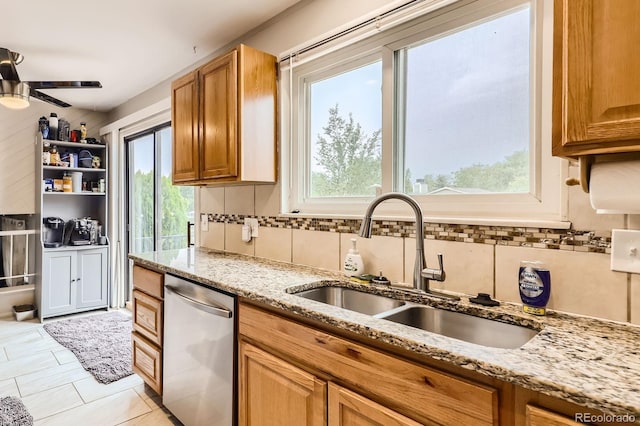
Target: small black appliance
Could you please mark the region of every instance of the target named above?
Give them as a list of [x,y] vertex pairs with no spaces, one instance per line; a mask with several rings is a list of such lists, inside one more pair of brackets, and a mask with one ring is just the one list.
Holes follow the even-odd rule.
[[90,218],[76,218],[78,219],[73,219],[67,222],[65,234],[65,243],[72,246],[89,245],[91,244],[91,227],[92,223]]
[[44,230],[43,243],[45,248],[54,248],[59,247],[63,245],[64,232],[65,226],[65,221],[58,217],[44,217],[43,220],[43,232]]

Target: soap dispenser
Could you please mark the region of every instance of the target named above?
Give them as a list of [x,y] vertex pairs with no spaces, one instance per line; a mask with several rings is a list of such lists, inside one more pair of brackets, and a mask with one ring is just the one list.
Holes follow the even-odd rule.
[[343,266],[343,271],[346,276],[350,276],[359,275],[364,272],[364,264],[362,258],[357,249],[356,244],[357,241],[355,237],[351,239],[352,246],[349,250],[345,258]]

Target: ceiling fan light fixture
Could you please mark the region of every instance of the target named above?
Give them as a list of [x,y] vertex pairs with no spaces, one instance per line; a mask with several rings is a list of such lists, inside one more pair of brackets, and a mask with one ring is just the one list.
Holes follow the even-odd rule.
[[5,80],[0,80],[0,104],[11,109],[23,109],[29,107],[29,97],[30,89],[27,83]]

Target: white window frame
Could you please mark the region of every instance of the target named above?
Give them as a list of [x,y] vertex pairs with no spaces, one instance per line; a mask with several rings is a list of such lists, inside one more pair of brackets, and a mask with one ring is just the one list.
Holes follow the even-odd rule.
[[[283,180],[282,215],[288,215],[321,217],[361,217],[371,199],[367,197],[312,198],[307,195],[311,139],[308,126],[310,103],[308,97],[308,83],[370,63],[372,58],[381,58],[383,62],[382,127],[382,192],[392,191],[394,176],[398,174],[396,158],[398,154],[394,145],[394,78],[393,59],[395,50],[445,35],[524,6],[530,4],[531,45],[530,166],[530,192],[525,194],[482,194],[428,195],[413,196],[421,205],[426,221],[448,223],[491,224],[567,228],[567,189],[562,183],[568,174],[568,162],[551,156],[551,113],[553,0],[482,0],[456,3],[386,30],[342,48],[323,54],[316,54],[314,59],[298,64],[293,59],[283,65],[281,74],[282,102],[282,150]],[[403,203],[387,201],[378,209],[380,217],[409,218],[411,212]]]

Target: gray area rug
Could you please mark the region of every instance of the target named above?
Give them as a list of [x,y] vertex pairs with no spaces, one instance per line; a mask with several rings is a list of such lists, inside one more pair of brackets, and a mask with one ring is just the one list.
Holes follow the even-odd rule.
[[21,400],[15,397],[2,397],[0,400],[0,426],[33,426],[33,418],[21,401]]
[[84,368],[92,374],[98,382],[107,384],[133,374],[132,367],[132,344],[131,340],[132,318],[119,312],[108,312],[108,313],[52,322],[43,327],[54,339],[74,353]]

